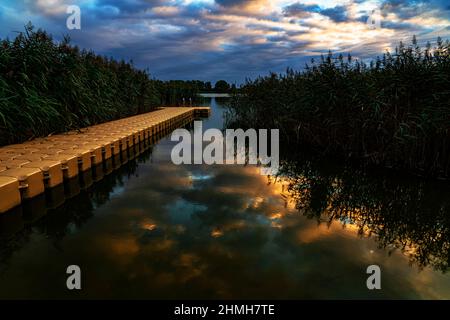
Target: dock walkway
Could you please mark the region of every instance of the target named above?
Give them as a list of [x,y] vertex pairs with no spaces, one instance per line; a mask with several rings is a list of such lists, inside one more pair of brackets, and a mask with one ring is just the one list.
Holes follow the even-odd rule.
[[209,115],[210,107],[170,107],[143,114],[117,120],[96,125],[79,130],[32,140],[25,143],[5,146],[0,148],[0,213],[5,212],[21,204],[23,201],[44,193],[46,189],[50,189],[110,159],[120,155],[137,144],[148,141],[154,136],[170,129],[184,125],[191,121],[196,117]]

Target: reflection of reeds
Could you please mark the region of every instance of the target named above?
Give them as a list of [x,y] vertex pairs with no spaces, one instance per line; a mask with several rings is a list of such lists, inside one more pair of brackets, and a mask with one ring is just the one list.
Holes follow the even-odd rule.
[[399,248],[415,263],[420,267],[430,265],[444,272],[448,270],[450,263],[450,191],[449,186],[434,181],[424,181],[417,179],[395,179],[381,175],[373,176],[353,168],[332,167],[317,164],[317,160],[305,160],[301,161],[285,161],[280,170],[281,175],[288,178],[290,182],[288,187],[289,197],[295,201],[297,209],[310,218],[328,222],[337,221],[344,224],[348,224],[357,229],[360,235],[375,235],[381,247],[390,249]]
[[81,50],[76,46],[70,46],[68,37],[59,43],[54,42],[51,36],[41,30],[34,31],[32,25],[26,25],[25,32],[19,33],[15,40],[1,40],[0,45],[0,145],[17,142],[34,137],[81,127],[149,111],[162,104],[180,104],[182,97],[196,97],[198,90],[198,82],[167,82],[152,80],[146,71],[136,69],[131,62],[119,61],[98,55],[90,51]]
[[286,142],[307,144],[326,153],[361,159],[370,163],[410,170],[422,174],[445,177],[450,177],[450,43],[438,39],[436,47],[420,48],[414,38],[411,47],[400,44],[395,53],[387,53],[369,65],[349,57],[345,59],[341,56],[334,58],[331,53],[319,62],[314,62],[301,72],[289,70],[283,75],[272,74],[246,83],[230,103],[230,113],[240,126],[279,128]]

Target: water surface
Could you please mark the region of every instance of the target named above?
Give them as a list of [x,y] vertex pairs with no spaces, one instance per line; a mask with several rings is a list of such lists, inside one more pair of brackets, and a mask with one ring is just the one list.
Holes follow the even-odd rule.
[[[37,209],[42,203],[31,203],[19,210],[21,214],[2,216],[0,220],[0,298],[11,298],[286,298],[290,299],[361,298],[416,298],[437,299],[450,298],[450,277],[448,272],[450,233],[449,189],[447,184],[366,175],[352,170],[319,165],[313,161],[287,162],[284,167],[285,179],[261,176],[257,167],[245,166],[172,165],[169,152],[174,144],[166,137],[148,151],[65,202],[41,215]],[[66,267],[73,264],[79,265],[82,271],[82,291],[66,290]],[[379,265],[382,272],[382,290],[368,290],[366,286],[366,267],[372,264]],[[212,97],[212,116],[204,122],[204,128],[223,128],[222,105]]]

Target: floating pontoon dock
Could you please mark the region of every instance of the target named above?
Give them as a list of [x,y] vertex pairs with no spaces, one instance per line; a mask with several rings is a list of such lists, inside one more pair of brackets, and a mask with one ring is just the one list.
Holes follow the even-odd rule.
[[156,136],[175,128],[185,125],[197,117],[208,116],[210,112],[210,107],[172,107],[160,109],[152,112],[92,126],[79,130],[37,139],[20,144],[4,146],[0,148],[0,213],[5,212],[19,205],[24,201],[35,197],[56,186],[98,166],[111,159],[120,158],[122,154],[127,152],[137,145],[151,143]]

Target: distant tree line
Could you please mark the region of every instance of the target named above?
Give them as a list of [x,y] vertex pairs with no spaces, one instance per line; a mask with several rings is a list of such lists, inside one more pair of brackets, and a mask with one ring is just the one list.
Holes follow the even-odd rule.
[[422,49],[415,38],[408,47],[401,43],[393,53],[388,52],[371,63],[366,64],[352,57],[334,56],[331,52],[317,62],[313,60],[303,71],[288,70],[285,74],[272,74],[249,81],[239,89],[239,93],[233,97],[230,103],[230,117],[236,126],[258,128],[279,128],[284,141],[292,148],[296,146],[301,150],[308,148],[326,155],[356,160],[369,164],[410,171],[421,175],[450,178],[450,43],[439,38],[434,48],[429,43]]
[[236,86],[235,84],[231,84],[231,85],[224,80],[220,80],[216,82],[214,88],[209,92],[220,93],[231,93],[236,91]]
[[210,81],[190,80],[168,80],[170,81],[153,80],[155,88],[159,95],[159,104],[164,105],[188,105],[189,103],[196,102],[200,99],[199,94],[202,93],[231,93],[236,91],[236,84],[229,85],[225,80],[218,80],[213,87]]

